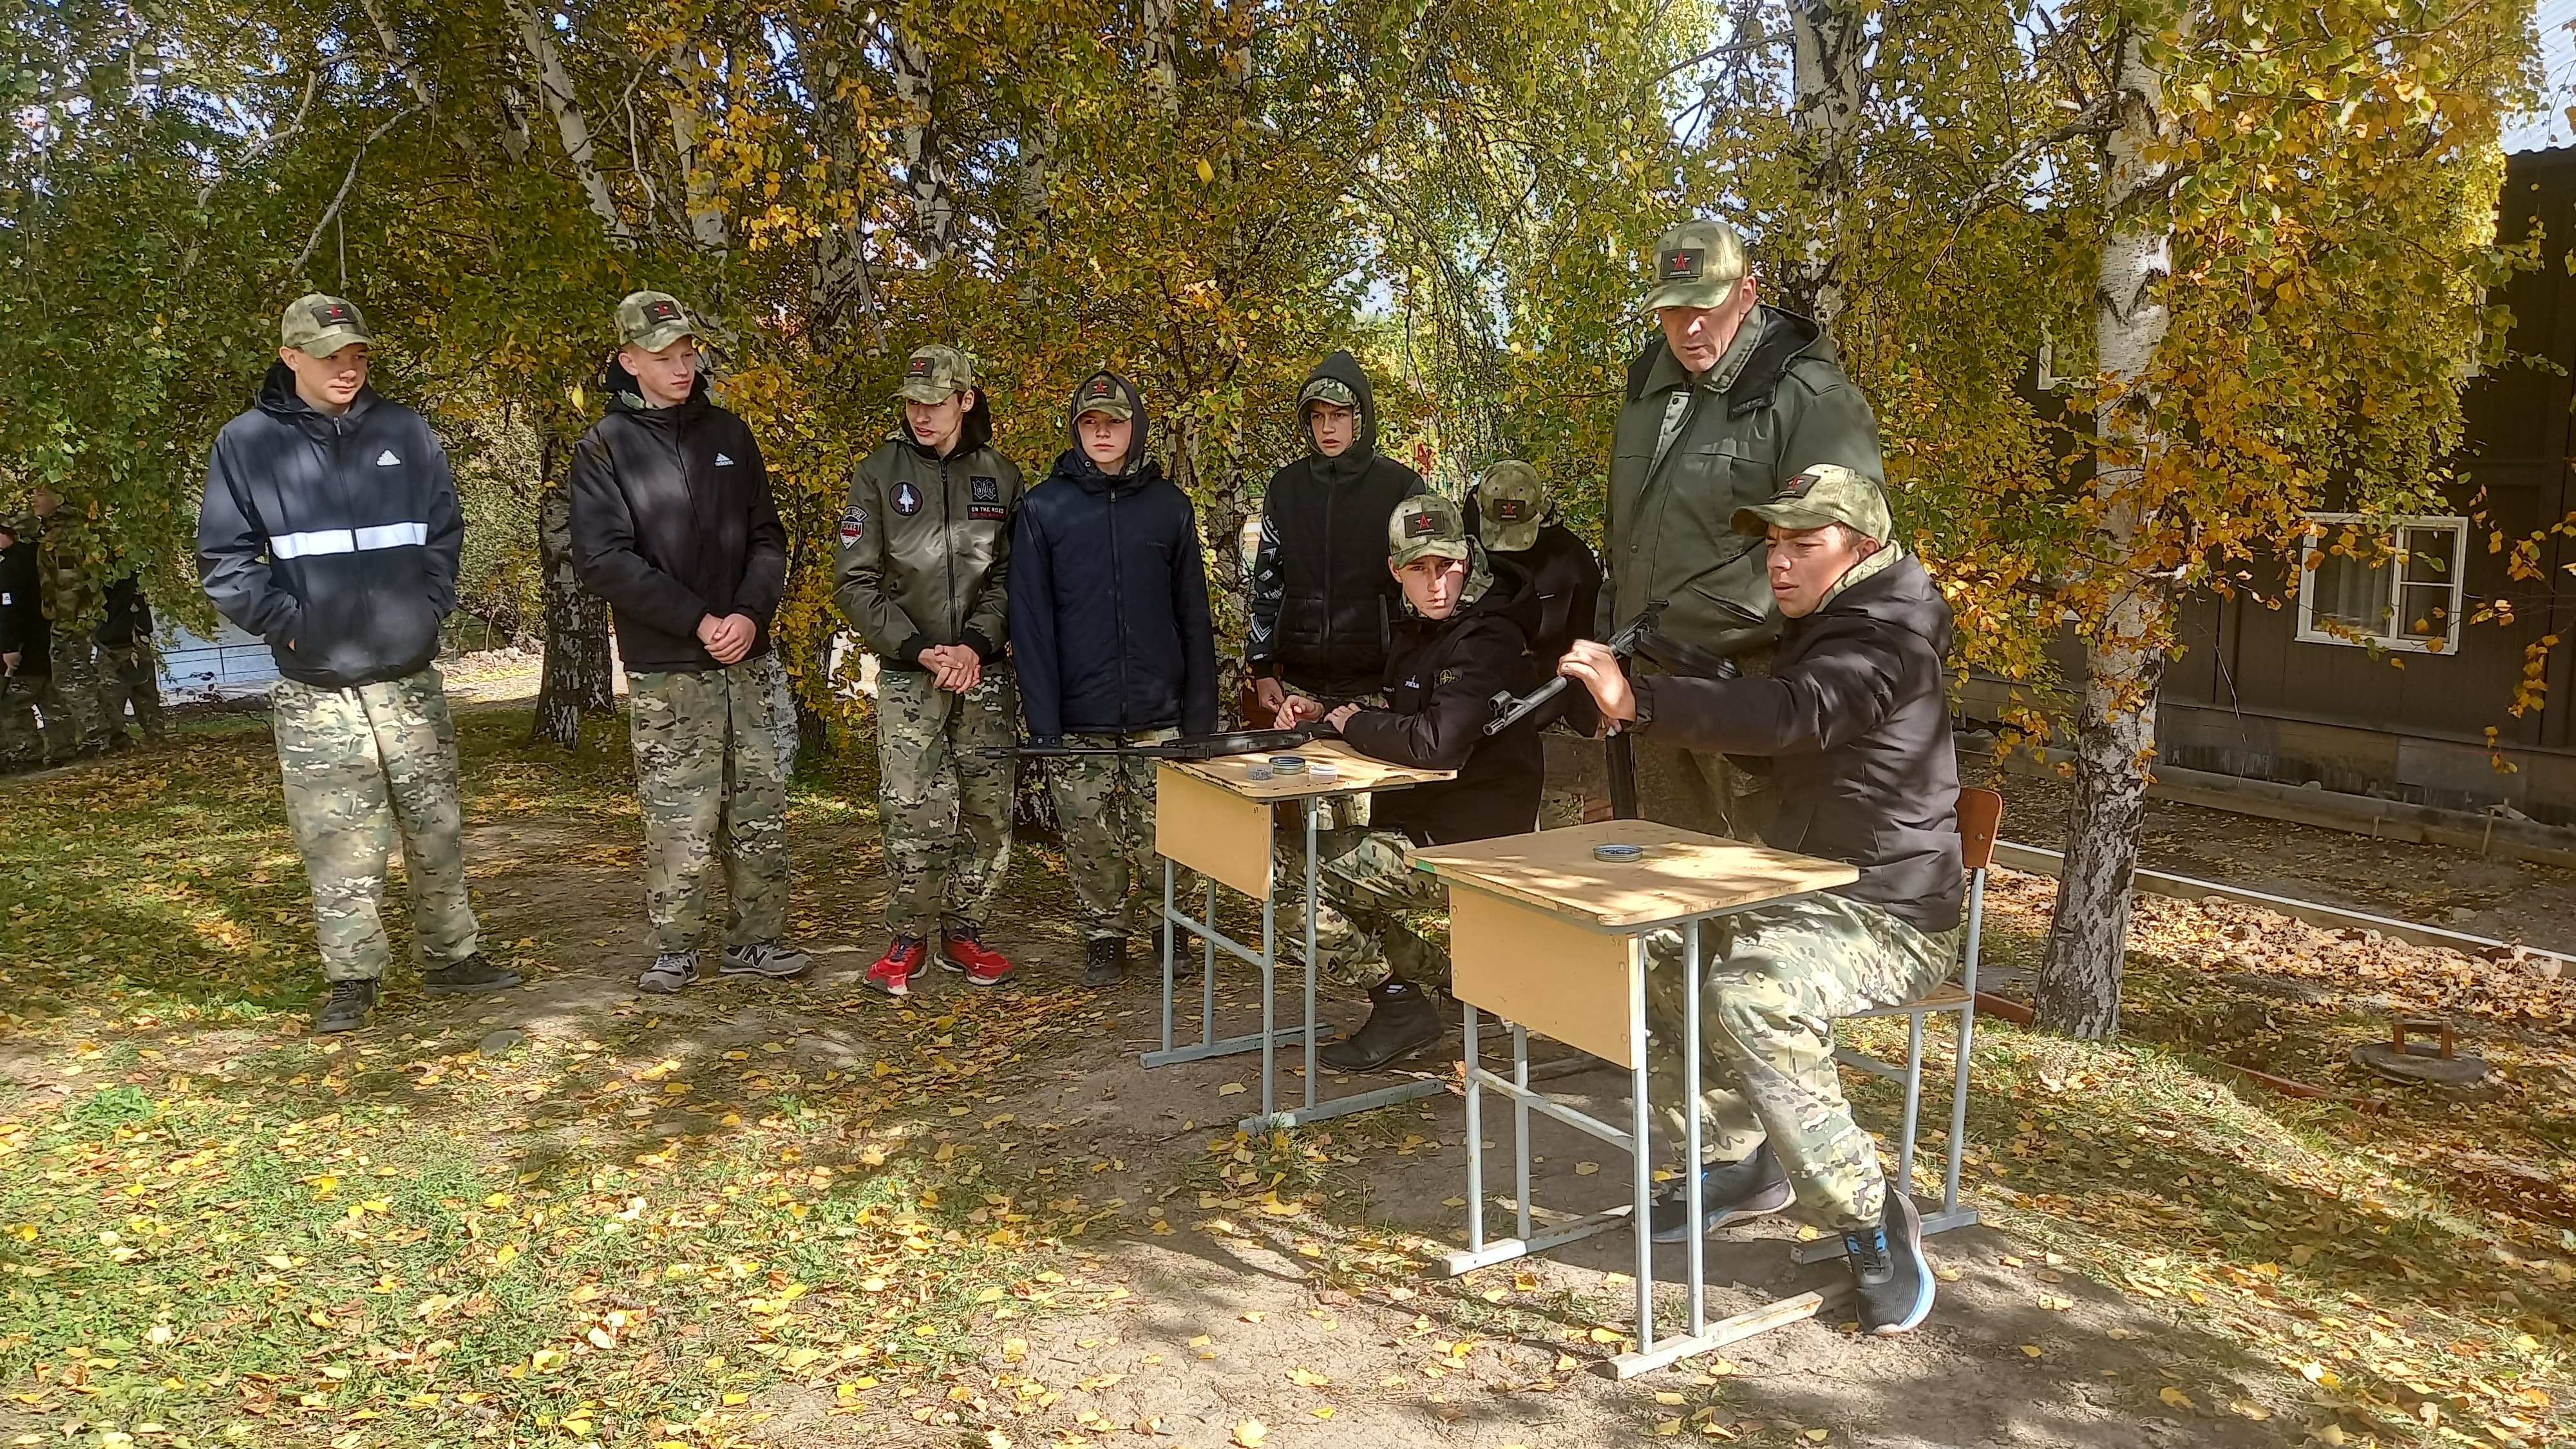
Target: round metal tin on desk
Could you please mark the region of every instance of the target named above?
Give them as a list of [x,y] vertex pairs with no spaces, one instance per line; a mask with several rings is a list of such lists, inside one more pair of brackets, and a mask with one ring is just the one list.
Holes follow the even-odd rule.
[[1310,763],[1302,756],[1289,754],[1273,756],[1268,763],[1274,776],[1291,776],[1307,773]]
[[1333,780],[1338,778],[1338,766],[1330,761],[1314,761],[1309,765],[1307,773],[1311,780]]
[[1272,778],[1273,773],[1271,764],[1265,760],[1255,760],[1247,766],[1247,777],[1253,781],[1266,781]]
[[1645,852],[1643,846],[1626,843],[1604,843],[1593,848],[1593,853],[1597,860],[1613,863],[1632,863],[1640,860]]

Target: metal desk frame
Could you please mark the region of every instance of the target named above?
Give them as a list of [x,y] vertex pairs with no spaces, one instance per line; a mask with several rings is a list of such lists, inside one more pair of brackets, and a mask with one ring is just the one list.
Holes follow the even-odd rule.
[[[1295,1126],[1438,1094],[1446,1089],[1440,1081],[1418,1079],[1336,1098],[1319,1100],[1318,1044],[1333,1028],[1318,1022],[1316,955],[1318,888],[1318,816],[1326,800],[1370,791],[1357,788],[1299,797],[1304,841],[1304,984],[1302,1024],[1281,1028],[1276,1022],[1278,952],[1275,889],[1262,900],[1262,936],[1258,951],[1225,935],[1216,924],[1220,885],[1212,874],[1205,877],[1204,916],[1193,916],[1176,908],[1177,864],[1167,855],[1161,918],[1175,930],[1165,931],[1161,967],[1161,1048],[1141,1055],[1140,1064],[1149,1069],[1259,1049],[1262,1059],[1260,1112],[1237,1123],[1246,1133]],[[1259,969],[1262,980],[1262,1023],[1259,1033],[1217,1038],[1214,966],[1219,950]],[[1200,1040],[1175,1044],[1176,961],[1179,930],[1198,938],[1202,952]],[[1280,1111],[1277,1099],[1277,1051],[1280,1045],[1302,1042],[1304,1049],[1303,1105]]]

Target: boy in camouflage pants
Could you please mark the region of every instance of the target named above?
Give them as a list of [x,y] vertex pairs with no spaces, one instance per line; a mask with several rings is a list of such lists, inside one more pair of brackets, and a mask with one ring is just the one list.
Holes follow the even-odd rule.
[[225,425],[212,450],[198,524],[198,570],[209,598],[230,621],[267,641],[281,671],[271,702],[288,821],[310,878],[320,953],[331,992],[315,1018],[319,1032],[355,1030],[377,1002],[391,952],[379,912],[394,835],[401,834],[414,953],[429,992],[482,992],[518,987],[520,976],[483,960],[465,881],[456,741],[435,659],[440,619],[452,609],[464,525],[444,452],[423,418],[367,387],[369,338],[362,315],[347,300],[312,294],[290,303],[280,324],[281,349],[253,408]]
[[[1074,443],[1024,501],[1014,528],[1009,619],[1032,739],[1094,749],[1153,744],[1217,728],[1217,693],[1213,634],[1200,536],[1192,503],[1147,454],[1150,424],[1141,395],[1127,380],[1104,370],[1076,387],[1067,423]],[[1158,911],[1162,887],[1154,849],[1155,761],[1109,754],[1049,762],[1053,793],[1086,938],[1085,985],[1108,986],[1124,976],[1131,937]]]
[[[1942,982],[1958,946],[1964,880],[1954,811],[1958,788],[1946,686],[1952,614],[1920,563],[1898,545],[1880,485],[1852,468],[1820,464],[1793,478],[1770,503],[1735,510],[1735,530],[1768,537],[1768,586],[1784,623],[1771,671],[1725,679],[1649,675],[1630,681],[1605,645],[1578,640],[1559,669],[1586,686],[1608,727],[1641,733],[1659,747],[1769,758],[1781,808],[1768,844],[1856,865],[1859,878],[1834,892],[1741,912],[1700,933],[1702,1101],[1668,1110],[1667,1129],[1679,1144],[1699,1118],[1703,1220],[1694,1226],[1684,1194],[1672,1190],[1653,1208],[1652,1235],[1666,1242],[1797,1205],[1816,1225],[1843,1235],[1865,1332],[1907,1333],[1927,1316],[1935,1292],[1909,1185],[1886,1181],[1871,1137],[1853,1121],[1836,1073],[1833,1018],[1915,1000]],[[1658,1101],[1680,1103],[1687,981],[1678,935],[1667,930],[1648,937],[1649,1068]]]
[[1010,961],[981,938],[982,925],[1008,868],[1016,763],[980,753],[1016,743],[1018,704],[1014,670],[1005,656],[1012,521],[1022,494],[1022,473],[992,448],[990,402],[975,384],[974,360],[960,349],[932,345],[913,352],[896,395],[903,411],[895,433],[857,465],[839,528],[835,602],[880,661],[877,704],[881,822],[889,883],[885,917],[893,942],[863,978],[871,990],[902,997],[929,961],[929,936],[942,936],[941,964],[976,985],[998,985],[1014,972]]
[[794,721],[784,671],[769,638],[769,622],[785,593],[785,538],[758,445],[742,419],[709,401],[691,315],[669,294],[643,290],[623,298],[615,314],[621,345],[606,374],[607,410],[575,447],[570,473],[572,552],[582,585],[609,601],[630,683],[631,734],[646,841],[646,898],[655,958],[638,982],[646,992],[677,992],[698,980],[709,881],[721,865],[729,901],[719,968],[726,976],[783,980],[807,971],[811,958],[782,944],[789,902],[786,781],[793,764]]
[[[1360,754],[1413,768],[1456,772],[1456,778],[1372,796],[1371,826],[1319,831],[1316,971],[1339,984],[1368,991],[1372,1013],[1357,1033],[1320,1051],[1321,1062],[1342,1071],[1376,1070],[1438,1041],[1446,1028],[1435,1002],[1450,986],[1449,954],[1412,929],[1410,914],[1445,909],[1447,893],[1431,876],[1408,868],[1406,850],[1527,832],[1535,826],[1543,773],[1542,749],[1534,720],[1486,736],[1495,695],[1525,689],[1536,666],[1526,651],[1538,604],[1529,574],[1493,557],[1468,535],[1460,506],[1442,495],[1424,493],[1400,500],[1386,521],[1388,564],[1406,611],[1390,632],[1386,707],[1326,706],[1303,695],[1290,695],[1273,722],[1284,728],[1324,717]],[[1292,890],[1302,891],[1305,866],[1302,831],[1288,831],[1277,839],[1278,870]]]

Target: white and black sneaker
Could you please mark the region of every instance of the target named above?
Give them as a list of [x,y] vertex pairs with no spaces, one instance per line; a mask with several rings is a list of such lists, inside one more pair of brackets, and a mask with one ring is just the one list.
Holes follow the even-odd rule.
[[653,964],[642,975],[638,984],[643,991],[660,994],[675,993],[699,980],[698,952],[694,950],[660,953]]
[[[1794,1201],[1794,1190],[1767,1141],[1739,1162],[1707,1164],[1702,1173],[1702,1233],[1712,1233],[1725,1225],[1783,1211]],[[1650,1215],[1652,1239],[1662,1243],[1684,1242],[1688,1236],[1686,1182],[1677,1180],[1666,1184]]]
[[1847,1258],[1853,1277],[1861,1331],[1878,1336],[1894,1336],[1914,1330],[1928,1315],[1935,1297],[1935,1279],[1922,1249],[1922,1229],[1920,1215],[1909,1195],[1891,1180],[1881,1223],[1874,1228],[1849,1230],[1844,1235]]
[[805,953],[784,948],[775,939],[728,947],[724,950],[720,969],[723,975],[783,979],[803,975],[811,966],[811,958]]

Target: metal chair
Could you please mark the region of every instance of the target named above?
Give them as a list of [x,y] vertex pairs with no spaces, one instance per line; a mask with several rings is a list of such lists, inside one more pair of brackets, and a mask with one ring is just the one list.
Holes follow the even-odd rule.
[[[1959,980],[1946,983],[1916,1002],[1853,1013],[1851,1019],[1904,1016],[1908,1024],[1907,1059],[1900,1065],[1845,1046],[1835,1049],[1838,1063],[1901,1083],[1906,1091],[1896,1179],[1911,1191],[1921,1091],[1925,1016],[1954,1010],[1958,1015],[1942,1209],[1924,1218],[1923,1231],[1928,1235],[1976,1223],[1975,1209],[1961,1205],[1959,1191],[1966,1122],[1969,1069],[1972,1051],[1984,890],[2004,804],[1999,791],[1969,787],[1959,792],[1956,811],[1967,881],[1967,910]],[[1812,1245],[1818,1258],[1839,1255],[1840,1243]]]

